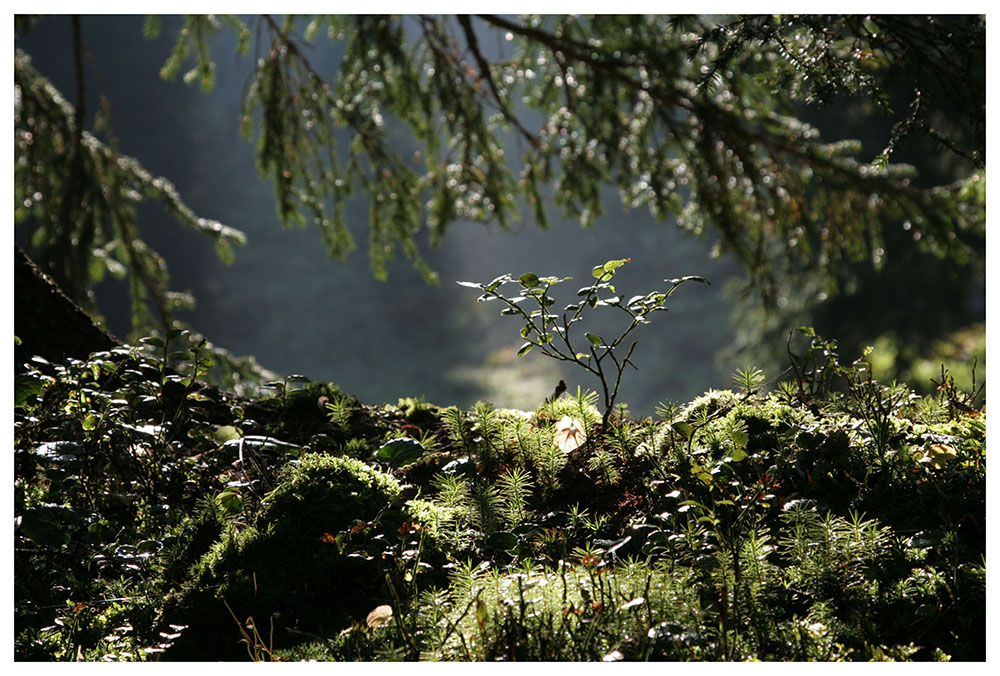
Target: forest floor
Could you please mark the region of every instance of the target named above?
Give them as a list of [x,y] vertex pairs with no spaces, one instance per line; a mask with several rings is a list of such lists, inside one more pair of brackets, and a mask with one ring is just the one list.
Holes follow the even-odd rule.
[[661,406],[654,418],[611,417],[604,427],[595,392],[569,392],[530,411],[499,409],[484,401],[465,411],[404,397],[396,405],[366,406],[333,385],[294,378],[272,383],[269,395],[248,400],[198,382],[199,348],[174,335],[181,348],[149,340],[156,354],[123,346],[62,363],[39,360],[15,382],[15,656],[16,660],[159,661],[184,660],[748,660],[985,660],[985,408],[945,381],[936,395],[924,397],[865,378],[858,363],[816,362],[812,351],[795,363],[800,377],[765,393],[751,387],[710,391],[683,406]]

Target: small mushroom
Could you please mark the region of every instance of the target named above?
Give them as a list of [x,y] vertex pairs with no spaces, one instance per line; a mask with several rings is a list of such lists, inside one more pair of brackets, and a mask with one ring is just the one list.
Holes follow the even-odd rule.
[[367,626],[372,629],[376,629],[391,622],[393,614],[392,607],[388,605],[380,605],[370,612],[366,619]]
[[581,420],[568,416],[564,416],[555,424],[555,433],[553,441],[556,446],[565,453],[569,453],[574,450],[580,447],[587,439],[585,431],[584,424]]

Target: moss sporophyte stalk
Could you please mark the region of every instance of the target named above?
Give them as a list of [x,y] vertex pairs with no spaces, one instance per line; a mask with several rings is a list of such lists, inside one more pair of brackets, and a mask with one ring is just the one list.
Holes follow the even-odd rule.
[[[626,347],[626,339],[640,325],[650,323],[649,315],[657,311],[666,311],[665,302],[680,285],[688,281],[709,282],[699,275],[663,280],[671,286],[665,291],[651,291],[643,295],[635,295],[624,301],[611,282],[617,271],[631,258],[610,260],[591,269],[594,282],[577,290],[577,301],[564,306],[562,314],[554,314],[551,309],[557,301],[548,293],[555,285],[568,281],[573,277],[539,277],[535,272],[526,272],[515,280],[509,273],[501,276],[488,283],[457,282],[461,285],[482,290],[479,301],[499,300],[505,305],[500,314],[516,316],[524,321],[520,334],[525,341],[516,353],[521,357],[537,347],[542,354],[557,360],[574,363],[600,379],[604,406],[602,428],[607,429],[626,366],[638,367],[630,360],[638,342],[633,341]],[[611,340],[589,331],[582,333],[587,344],[582,346],[573,327],[583,319],[584,312],[595,307],[614,307],[628,316],[628,323],[618,336]],[[501,287],[513,283],[519,286],[518,294],[509,296],[500,291]],[[529,312],[522,305],[535,306]]]

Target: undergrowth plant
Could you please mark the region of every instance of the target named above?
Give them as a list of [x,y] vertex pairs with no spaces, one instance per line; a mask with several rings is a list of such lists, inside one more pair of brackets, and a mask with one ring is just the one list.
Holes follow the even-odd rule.
[[[205,367],[198,343],[176,334],[149,350],[123,348],[58,365],[36,360],[15,385],[15,643],[18,659],[113,661],[212,659],[461,660],[981,660],[985,652],[985,409],[969,409],[978,390],[963,395],[941,372],[942,391],[919,399],[875,380],[863,359],[842,366],[834,343],[806,330],[806,352],[792,353],[794,380],[767,393],[764,374],[749,365],[733,374],[733,390],[712,390],[684,405],[661,404],[651,420],[615,419],[603,429],[598,393],[581,389],[548,399],[533,411],[516,411],[481,402],[466,410],[402,398],[398,406],[366,407],[326,384],[281,382],[277,395],[252,401],[229,399],[193,380]],[[556,444],[564,417],[578,423],[586,439],[569,451]],[[381,625],[365,621],[374,608],[390,619]]]
[[[542,354],[557,360],[574,363],[600,379],[604,408],[602,427],[606,430],[614,408],[623,373],[628,365],[636,368],[631,358],[637,344],[635,340],[626,348],[626,339],[640,325],[649,323],[648,315],[657,311],[666,311],[665,302],[680,285],[688,281],[709,282],[703,277],[693,276],[664,280],[671,286],[666,292],[652,291],[644,295],[634,295],[625,302],[611,283],[618,269],[631,259],[615,259],[592,268],[593,283],[577,290],[579,301],[565,306],[559,315],[551,310],[557,301],[548,293],[554,285],[569,281],[571,277],[540,277],[532,272],[523,273],[517,280],[507,273],[488,283],[457,282],[461,285],[479,289],[483,292],[478,301],[500,300],[505,306],[500,314],[518,316],[525,322],[519,334],[527,341],[516,352],[520,357],[537,347]],[[587,343],[581,350],[579,340],[574,346],[573,326],[582,320],[585,310],[598,307],[615,307],[628,316],[628,323],[618,336],[610,340],[590,332],[583,332]],[[500,287],[516,281],[520,288],[517,296],[508,296],[499,291]],[[529,311],[520,306],[526,301],[535,307]]]

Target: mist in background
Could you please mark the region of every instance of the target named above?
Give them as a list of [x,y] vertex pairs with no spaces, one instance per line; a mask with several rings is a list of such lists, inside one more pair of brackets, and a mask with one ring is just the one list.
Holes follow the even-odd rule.
[[[229,266],[220,262],[209,239],[181,227],[156,205],[140,206],[141,236],[166,259],[172,275],[171,288],[192,291],[198,307],[180,317],[216,344],[238,355],[254,355],[263,366],[282,375],[297,374],[334,383],[366,403],[392,403],[403,396],[422,396],[435,403],[470,407],[478,398],[521,409],[537,406],[562,377],[570,388],[599,389],[598,380],[580,370],[533,353],[517,359],[519,321],[499,315],[498,303],[476,303],[476,291],[456,285],[456,280],[486,282],[503,273],[572,276],[575,280],[554,288],[557,304],[575,302],[575,289],[590,283],[590,268],[609,259],[632,258],[614,279],[620,294],[631,295],[668,288],[663,279],[695,274],[707,277],[713,285],[684,284],[668,302],[669,312],[652,315],[653,323],[636,330],[635,370],[624,375],[619,399],[635,415],[651,415],[658,402],[686,400],[712,387],[729,387],[731,373],[744,363],[717,363],[717,354],[733,340],[729,317],[733,306],[723,288],[742,271],[732,259],[710,259],[711,242],[679,231],[671,224],[654,222],[645,211],[622,212],[616,191],[608,190],[605,214],[589,229],[559,219],[552,209],[550,230],[542,231],[528,218],[508,232],[496,226],[459,222],[452,225],[437,250],[422,243],[422,254],[440,277],[440,286],[431,286],[403,259],[390,266],[388,282],[376,281],[369,265],[367,195],[356,197],[349,211],[358,248],[342,262],[327,257],[318,228],[283,229],[276,215],[272,185],[256,174],[252,143],[238,135],[241,96],[255,57],[237,57],[234,37],[224,29],[210,41],[217,68],[215,89],[206,95],[197,87],[161,80],[158,74],[171,49],[179,19],[164,16],[161,38],[151,41],[142,37],[143,16],[84,16],[82,22],[87,59],[88,128],[103,95],[110,104],[112,131],[120,152],[137,158],[149,171],[173,181],[184,201],[198,214],[244,231],[249,240]],[[16,44],[31,55],[33,64],[72,102],[75,88],[69,17],[47,17]],[[109,279],[97,289],[109,329],[121,338],[128,333],[129,311],[124,284]],[[624,327],[624,313],[597,307],[586,329],[607,335]],[[309,57],[323,72],[335,73],[338,46],[321,41]]]

